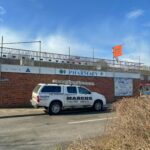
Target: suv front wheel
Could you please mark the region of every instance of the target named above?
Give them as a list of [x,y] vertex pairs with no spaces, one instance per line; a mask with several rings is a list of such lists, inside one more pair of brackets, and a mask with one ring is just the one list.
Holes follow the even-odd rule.
[[60,113],[61,109],[61,104],[58,102],[52,102],[52,104],[50,105],[48,113],[50,114],[54,114],[55,115]]

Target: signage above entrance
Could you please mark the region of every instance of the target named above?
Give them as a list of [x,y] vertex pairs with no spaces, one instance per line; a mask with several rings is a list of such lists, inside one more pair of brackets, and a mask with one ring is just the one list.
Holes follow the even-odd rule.
[[140,79],[140,75],[139,73],[135,73],[119,72],[113,72],[99,71],[87,70],[71,69],[56,68],[40,67],[28,66],[12,65],[3,65],[5,64],[1,65],[1,71],[4,72],[22,73],[35,74],[40,74],[57,75],[79,76],[88,77],[103,77],[120,78],[125,78]]

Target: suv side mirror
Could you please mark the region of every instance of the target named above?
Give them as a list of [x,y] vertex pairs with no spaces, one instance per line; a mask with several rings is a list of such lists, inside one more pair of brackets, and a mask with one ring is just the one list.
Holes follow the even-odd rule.
[[91,94],[91,91],[89,91],[89,94]]

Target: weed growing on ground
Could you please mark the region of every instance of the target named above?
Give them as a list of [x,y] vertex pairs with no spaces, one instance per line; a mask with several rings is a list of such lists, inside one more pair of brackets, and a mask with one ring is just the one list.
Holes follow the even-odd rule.
[[107,127],[105,135],[91,139],[83,140],[80,139],[71,144],[67,149],[68,150],[150,150],[150,98],[146,97],[144,98],[138,97],[140,98],[125,98],[119,101],[114,104],[115,112],[116,110],[117,119],[115,119],[111,125],[107,126]]

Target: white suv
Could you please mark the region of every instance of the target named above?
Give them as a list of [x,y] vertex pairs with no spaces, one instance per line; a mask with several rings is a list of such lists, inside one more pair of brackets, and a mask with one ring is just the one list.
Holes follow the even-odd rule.
[[31,104],[35,107],[43,107],[47,110],[49,114],[56,114],[60,113],[61,110],[71,108],[83,108],[92,107],[95,109],[93,110],[99,111],[103,109],[103,108],[106,104],[106,97],[101,94],[94,92],[92,92],[86,88],[82,86],[72,85],[68,85],[50,84],[38,84],[34,89],[32,93],[32,95]]

